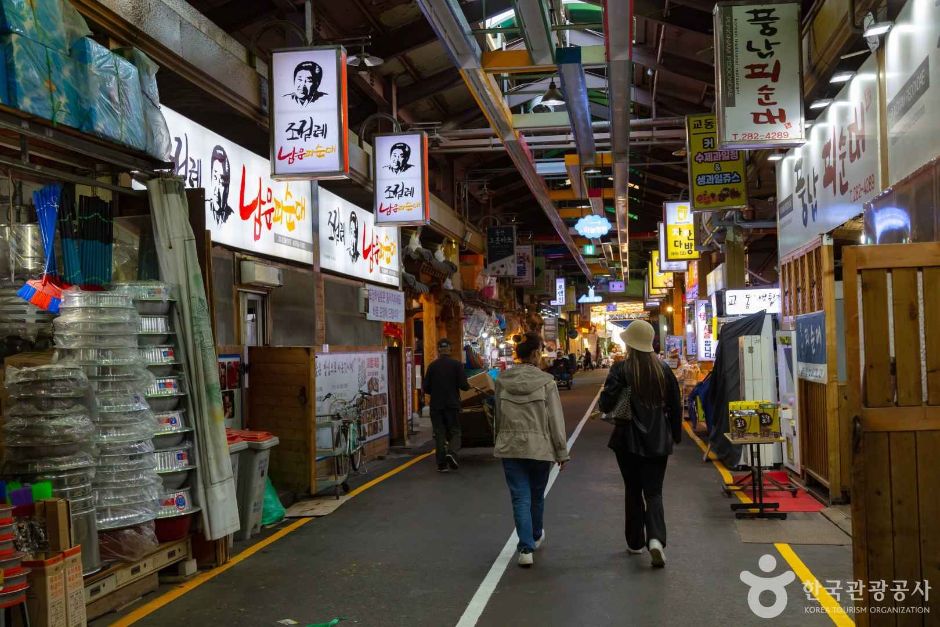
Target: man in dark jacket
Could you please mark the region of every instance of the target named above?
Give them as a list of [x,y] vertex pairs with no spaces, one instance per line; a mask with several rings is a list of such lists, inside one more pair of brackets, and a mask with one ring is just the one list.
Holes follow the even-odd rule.
[[457,452],[460,447],[460,435],[459,412],[461,404],[459,390],[470,390],[463,364],[450,356],[451,352],[451,343],[446,338],[437,342],[438,358],[429,365],[424,380],[424,393],[430,396],[430,413],[435,441],[438,472],[446,472],[450,469],[456,470],[459,466],[457,459]]

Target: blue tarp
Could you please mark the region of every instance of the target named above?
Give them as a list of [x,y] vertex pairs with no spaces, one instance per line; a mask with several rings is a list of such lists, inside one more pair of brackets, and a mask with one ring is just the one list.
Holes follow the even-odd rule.
[[14,34],[25,37],[46,47],[61,52],[67,52],[69,47],[65,24],[63,17],[63,6],[61,0],[0,0],[0,35]]
[[7,78],[4,101],[11,106],[56,123],[81,128],[83,113],[83,83],[74,63],[67,55],[44,46],[29,38],[14,34],[0,37],[0,45],[4,59]]

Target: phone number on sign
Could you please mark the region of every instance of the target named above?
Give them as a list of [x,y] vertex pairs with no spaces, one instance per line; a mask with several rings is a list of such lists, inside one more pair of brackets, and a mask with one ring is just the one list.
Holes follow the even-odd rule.
[[788,131],[770,131],[765,133],[754,132],[732,133],[731,136],[733,141],[751,141],[774,140],[782,140],[791,139],[791,133]]

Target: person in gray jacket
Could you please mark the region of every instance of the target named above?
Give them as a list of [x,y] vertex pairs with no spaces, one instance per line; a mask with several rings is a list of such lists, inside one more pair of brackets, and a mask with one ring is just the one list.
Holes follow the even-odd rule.
[[556,383],[552,375],[541,370],[538,366],[541,356],[541,337],[531,333],[516,348],[516,355],[522,363],[502,373],[495,382],[495,456],[501,458],[512,501],[514,519],[518,538],[518,564],[527,568],[534,563],[533,553],[545,539],[543,523],[544,495],[552,465],[556,463],[561,467],[569,460],[563,411]]

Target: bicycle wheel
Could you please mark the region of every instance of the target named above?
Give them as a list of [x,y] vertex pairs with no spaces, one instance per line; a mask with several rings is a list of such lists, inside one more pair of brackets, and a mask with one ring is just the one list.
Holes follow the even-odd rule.
[[349,430],[349,459],[351,467],[353,471],[358,471],[362,464],[363,445],[357,423],[351,423]]

